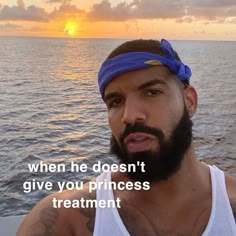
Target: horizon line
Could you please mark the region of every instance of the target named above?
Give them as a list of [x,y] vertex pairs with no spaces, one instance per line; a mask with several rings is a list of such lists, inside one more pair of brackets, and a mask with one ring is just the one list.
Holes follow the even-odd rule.
[[[148,38],[146,37],[144,38],[137,37],[127,38],[120,37],[116,38],[110,37],[103,38],[105,37],[78,37],[72,36],[74,37],[58,36],[44,36],[36,35],[38,36],[32,35],[0,35],[0,37],[14,37],[31,38],[49,38],[66,39],[99,39],[116,40],[125,40],[142,39],[156,39],[152,37]],[[199,39],[180,39],[174,38],[176,39],[167,38],[166,39],[174,41],[205,41],[222,42],[236,42],[236,39]],[[158,38],[157,39],[158,41]]]

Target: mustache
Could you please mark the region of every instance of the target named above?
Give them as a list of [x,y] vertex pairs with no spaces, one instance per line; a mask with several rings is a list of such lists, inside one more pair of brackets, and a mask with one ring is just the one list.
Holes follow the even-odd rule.
[[120,143],[124,143],[124,139],[129,135],[132,133],[138,133],[136,132],[146,133],[154,136],[161,142],[162,142],[164,138],[164,134],[161,129],[157,128],[150,127],[140,123],[139,123],[132,124],[127,124],[124,131],[121,135],[119,139]]

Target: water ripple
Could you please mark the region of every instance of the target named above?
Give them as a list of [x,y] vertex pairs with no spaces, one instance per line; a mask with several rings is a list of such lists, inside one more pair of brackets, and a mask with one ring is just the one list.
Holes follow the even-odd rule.
[[[99,161],[110,163],[116,161],[109,154],[110,131],[108,127],[106,107],[101,100],[97,86],[96,75],[101,62],[114,47],[122,42],[122,40],[111,40],[24,38],[4,37],[0,39],[1,46],[6,49],[0,55],[0,92],[1,96],[0,111],[1,126],[0,149],[0,211],[2,216],[27,213],[38,200],[47,195],[48,191],[34,191],[25,195],[22,185],[24,181],[35,179],[43,181],[87,181],[95,175],[92,171],[91,167],[94,162]],[[194,141],[198,158],[208,163],[217,165],[229,174],[235,175],[236,131],[236,100],[235,93],[236,89],[235,72],[236,42],[198,42],[176,41],[172,42],[182,56],[183,61],[188,62],[193,72],[192,82],[198,91],[199,99],[199,106],[198,111],[194,118]],[[48,163],[65,163],[67,168],[71,161],[86,163],[89,167],[87,173],[72,173],[68,170],[64,173],[30,173],[27,164],[37,163],[42,160]],[[219,58],[219,55],[226,55],[223,60],[212,60],[212,58]]]

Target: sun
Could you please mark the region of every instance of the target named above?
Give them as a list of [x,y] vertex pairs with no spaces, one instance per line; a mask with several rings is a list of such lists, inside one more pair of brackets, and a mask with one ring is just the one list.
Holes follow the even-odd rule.
[[70,36],[75,36],[75,35],[77,32],[78,28],[78,24],[76,22],[72,21],[67,21],[67,22],[64,28],[64,32]]

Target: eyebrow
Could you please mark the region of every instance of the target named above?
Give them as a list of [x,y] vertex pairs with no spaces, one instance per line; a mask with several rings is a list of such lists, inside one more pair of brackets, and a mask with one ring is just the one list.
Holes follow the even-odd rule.
[[107,100],[113,99],[112,98],[120,96],[120,93],[118,92],[110,92],[112,93],[108,93],[108,94],[104,96],[104,101],[106,104]]
[[[145,82],[138,86],[138,90],[142,90],[154,85],[159,84],[167,85],[165,84],[167,83],[163,80],[159,79],[155,79]],[[111,92],[104,96],[104,101],[106,102],[108,100],[112,99],[112,98],[120,96],[120,93],[118,92]]]
[[155,79],[145,82],[142,84],[138,86],[138,90],[141,90],[157,84],[161,84],[166,85],[166,82],[164,80],[158,79]]

